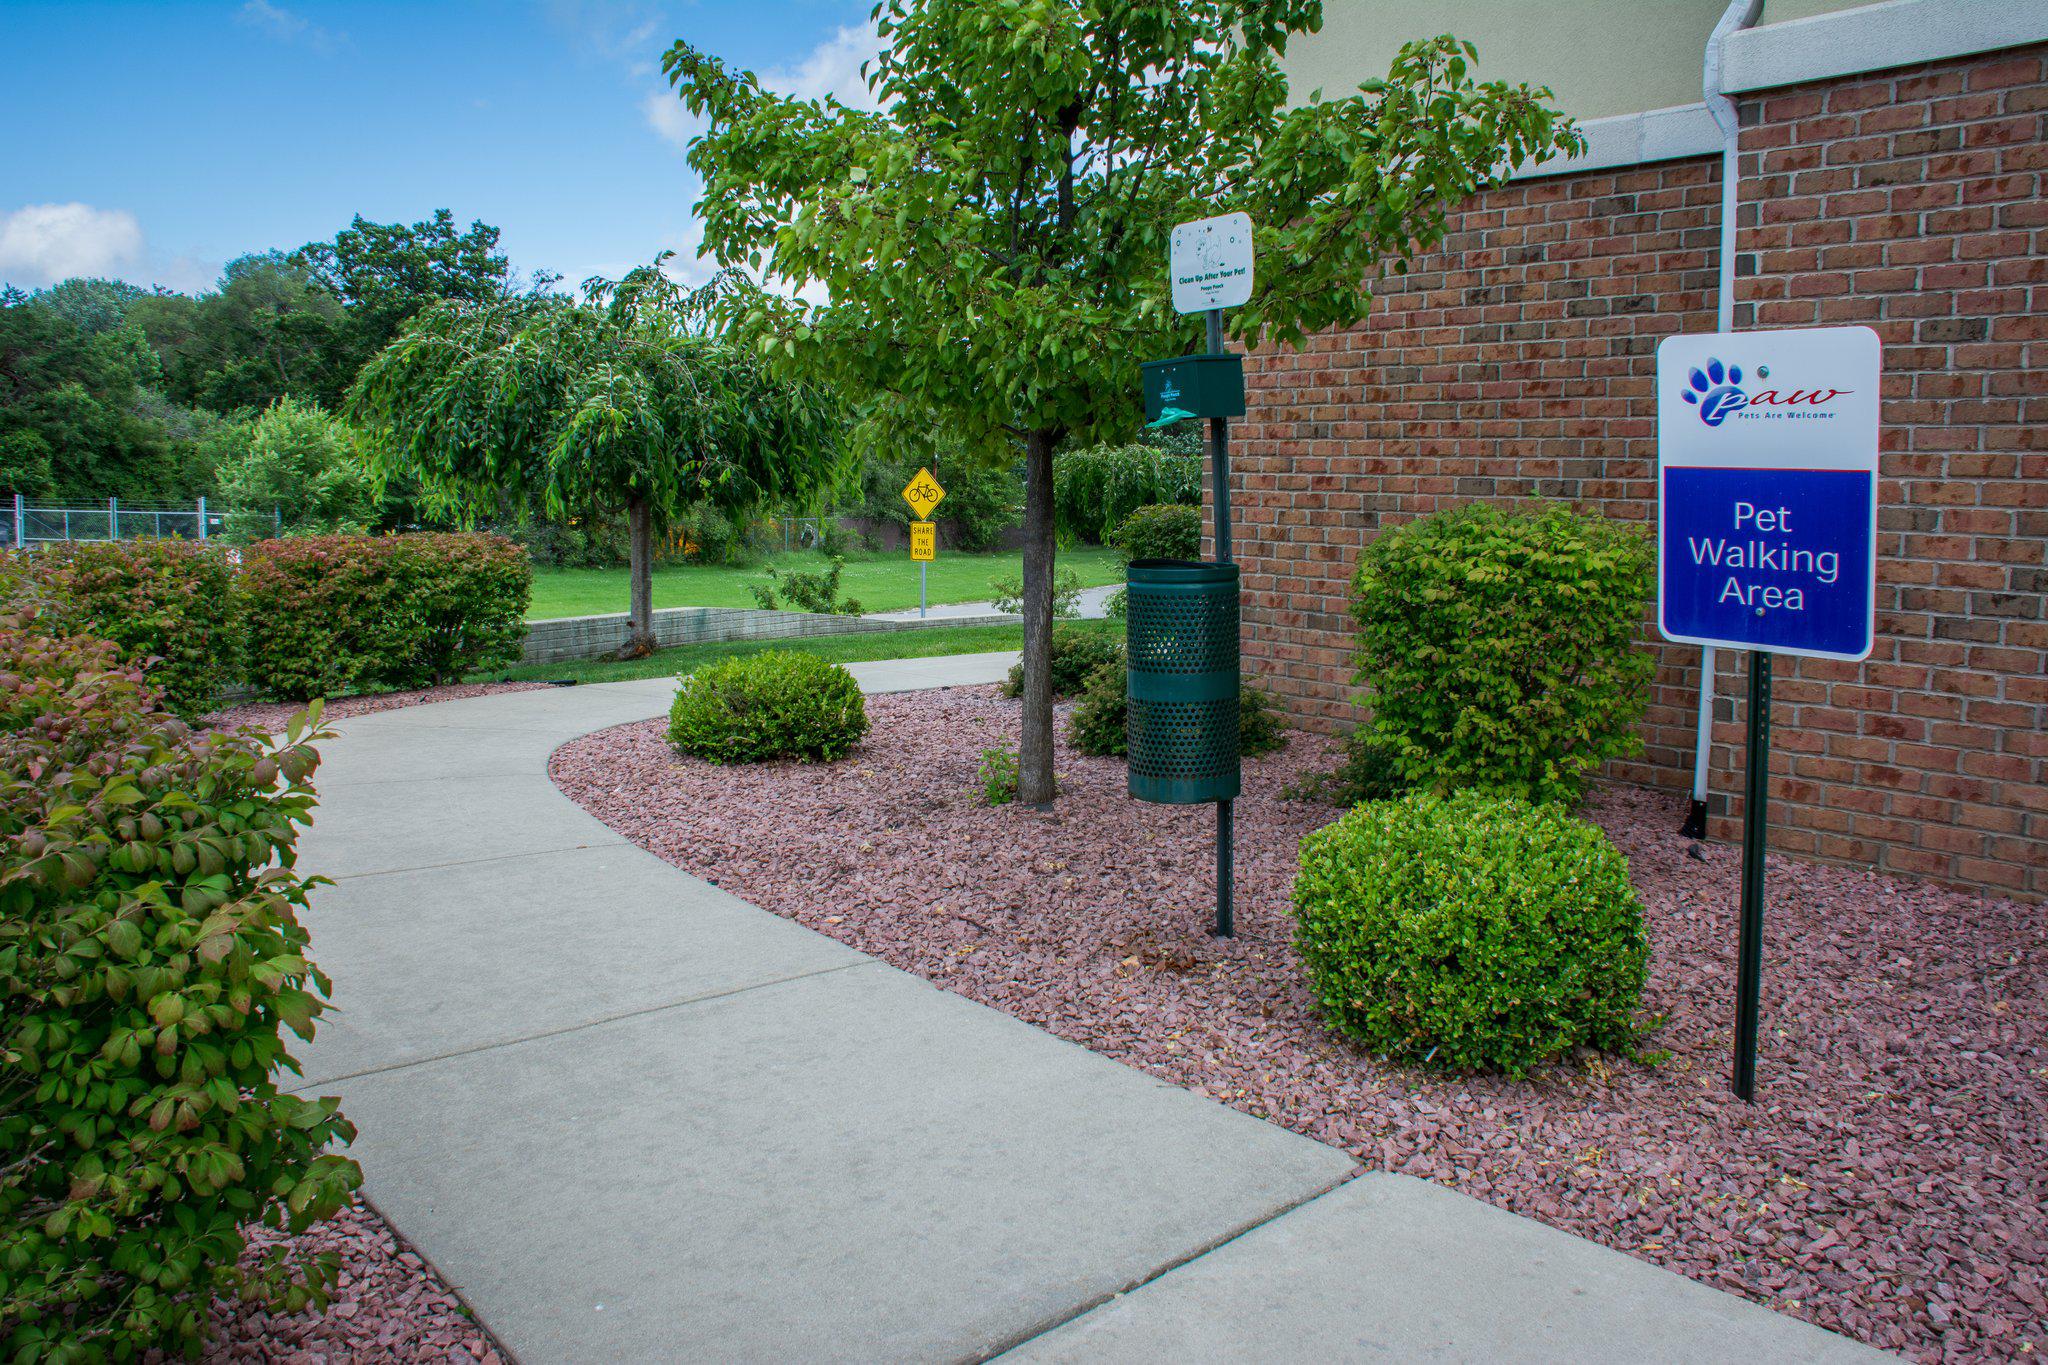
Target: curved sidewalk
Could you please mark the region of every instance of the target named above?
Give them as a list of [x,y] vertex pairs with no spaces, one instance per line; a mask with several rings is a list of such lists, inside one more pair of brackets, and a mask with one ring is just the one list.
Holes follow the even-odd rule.
[[[527,1365],[546,1361],[982,1359],[1014,1346],[1051,1359],[1545,1356],[1821,1359],[1861,1348],[1624,1257],[1419,1182],[1374,1176],[1337,1187],[1354,1171],[1348,1156],[1107,1060],[751,906],[629,844],[559,794],[545,773],[551,751],[576,735],[665,712],[674,684],[661,680],[478,697],[339,721],[317,779],[323,805],[301,848],[302,868],[334,879],[310,910],[314,956],[333,979],[335,1007],[304,1051],[304,1091],[342,1095],[372,1199]],[[995,681],[1013,660],[1006,653],[851,666],[869,692]]]

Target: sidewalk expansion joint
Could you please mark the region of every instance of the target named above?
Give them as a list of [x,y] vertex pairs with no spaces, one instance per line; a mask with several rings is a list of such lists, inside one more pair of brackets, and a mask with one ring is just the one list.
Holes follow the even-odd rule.
[[752,982],[578,1022],[517,1037],[494,1040],[438,1053],[301,1082],[290,1089],[292,1094],[366,1077],[411,1069],[476,1054],[553,1039],[594,1028],[671,1011],[685,1009],[763,989],[768,989],[863,967],[884,966],[878,960],[864,956],[859,960],[771,979]]
[[627,840],[617,837],[601,841],[473,858],[341,874],[326,879],[335,883],[476,865],[550,856],[593,849],[638,848]]
[[1055,1331],[1113,1301],[1138,1290],[1320,1199],[1365,1173],[1365,1167],[1354,1166],[1344,1175],[1270,1212],[1234,1228],[1118,1288],[1101,1294],[1023,1331],[984,1352],[967,1358],[975,1365],[991,1361]]

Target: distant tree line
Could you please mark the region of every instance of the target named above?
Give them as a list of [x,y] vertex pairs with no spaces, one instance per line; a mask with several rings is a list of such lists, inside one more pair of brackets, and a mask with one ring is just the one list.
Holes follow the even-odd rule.
[[244,256],[229,263],[215,289],[191,295],[106,279],[73,278],[34,293],[0,292],[0,491],[40,499],[126,498],[177,500],[230,493],[280,496],[292,485],[319,485],[304,501],[318,530],[374,521],[384,511],[370,494],[361,442],[339,417],[359,370],[425,308],[443,299],[480,304],[546,289],[557,277],[515,278],[498,246],[499,229],[479,221],[462,230],[445,208],[422,222],[379,224],[358,217],[330,241]]

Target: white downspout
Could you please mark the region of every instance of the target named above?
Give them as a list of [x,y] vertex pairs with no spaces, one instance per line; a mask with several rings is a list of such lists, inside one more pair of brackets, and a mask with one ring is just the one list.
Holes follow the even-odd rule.
[[[1763,0],[1732,0],[1708,38],[1704,51],[1703,86],[1704,102],[1722,136],[1720,237],[1718,251],[1717,332],[1732,332],[1740,181],[1739,174],[1739,121],[1736,104],[1722,89],[1724,50],[1729,36],[1754,24],[1763,7]],[[1692,799],[1681,833],[1690,838],[1703,838],[1706,833],[1708,773],[1715,687],[1716,651],[1711,645],[1702,648]]]

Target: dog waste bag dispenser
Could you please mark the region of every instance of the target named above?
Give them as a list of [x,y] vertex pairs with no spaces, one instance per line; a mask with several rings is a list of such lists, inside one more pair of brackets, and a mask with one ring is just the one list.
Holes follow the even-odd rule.
[[1227,352],[1218,354],[1189,355],[1142,363],[1141,372],[1147,422],[1153,427],[1192,417],[1223,418],[1243,416],[1246,410],[1242,356]]
[[1240,789],[1239,716],[1239,574],[1236,564],[1137,559],[1129,566],[1127,628],[1128,684],[1127,704],[1128,790],[1134,798],[1160,803],[1193,804],[1235,799]]

